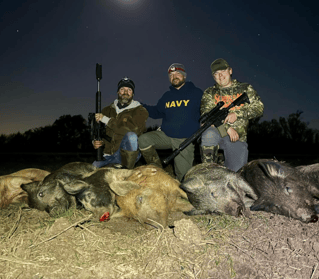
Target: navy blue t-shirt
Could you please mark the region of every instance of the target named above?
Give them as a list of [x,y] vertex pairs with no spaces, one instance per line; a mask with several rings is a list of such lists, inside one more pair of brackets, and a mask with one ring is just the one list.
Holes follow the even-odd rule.
[[193,82],[187,82],[178,90],[172,86],[169,86],[170,90],[164,93],[164,94],[159,100],[156,106],[143,105],[149,113],[149,117],[156,119],[162,118],[161,130],[168,136],[174,138],[188,138],[199,129],[200,107],[201,99],[203,94],[202,90],[194,86]]

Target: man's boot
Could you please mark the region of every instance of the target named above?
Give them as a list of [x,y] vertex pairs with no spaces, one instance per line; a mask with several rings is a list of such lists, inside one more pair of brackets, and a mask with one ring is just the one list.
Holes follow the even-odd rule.
[[160,159],[156,150],[153,146],[150,146],[144,149],[140,149],[141,153],[145,160],[147,164],[153,164],[162,168],[162,164]]
[[218,163],[218,151],[219,147],[218,145],[216,146],[200,146],[200,151],[201,159],[202,163],[210,163],[215,162],[213,163]]
[[120,150],[121,158],[121,164],[124,166],[128,169],[133,169],[135,165],[135,163],[139,153],[139,150],[135,151],[130,151],[122,149]]

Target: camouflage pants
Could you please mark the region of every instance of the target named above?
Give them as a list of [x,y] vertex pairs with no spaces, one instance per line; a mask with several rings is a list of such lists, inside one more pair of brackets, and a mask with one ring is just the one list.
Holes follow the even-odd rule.
[[202,141],[201,146],[209,147],[210,146],[215,146],[219,145],[220,149],[224,150],[225,161],[225,165],[227,168],[236,172],[243,166],[248,162],[248,143],[239,141],[231,142],[229,136],[221,137],[217,129],[210,127],[202,134]]
[[[156,149],[172,149],[174,150],[178,148],[181,143],[186,139],[184,138],[181,139],[177,138],[171,138],[167,136],[164,132],[160,131],[151,131],[153,132],[148,132],[142,135],[138,139],[139,148],[144,149],[152,145]],[[194,158],[194,151],[195,149],[193,144],[191,144],[182,151],[174,159],[174,166],[176,175],[178,180],[181,181],[184,176],[188,170],[192,167]]]

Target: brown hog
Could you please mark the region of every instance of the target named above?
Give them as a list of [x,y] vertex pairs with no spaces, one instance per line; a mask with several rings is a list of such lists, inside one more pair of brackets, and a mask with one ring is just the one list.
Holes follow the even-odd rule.
[[0,176],[0,208],[6,208],[9,204],[13,203],[28,202],[28,195],[21,187],[22,184],[30,183],[35,182],[33,183],[38,183],[44,179],[50,172],[44,170],[33,168],[27,168],[29,169],[24,169],[14,173],[8,175]]
[[[119,183],[115,182],[110,184],[111,189],[116,193],[116,201],[121,210],[112,217],[120,217],[124,216],[129,218],[133,218],[139,221],[145,228],[147,224],[157,228],[160,227],[166,227],[169,213],[173,211],[185,211],[193,209],[192,205],[188,202],[186,193],[179,188],[180,182],[173,178],[161,168],[151,165],[147,165],[134,169],[136,172],[126,179],[124,183],[123,182]],[[134,182],[135,183],[127,184],[130,182]]]

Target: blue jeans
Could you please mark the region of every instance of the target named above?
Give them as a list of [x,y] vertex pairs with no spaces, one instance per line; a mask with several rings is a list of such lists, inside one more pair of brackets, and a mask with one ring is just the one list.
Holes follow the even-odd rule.
[[222,138],[216,128],[209,127],[202,135],[202,141],[201,146],[215,146],[219,145],[219,148],[224,150],[225,162],[225,167],[236,172],[243,166],[248,162],[248,143],[239,141],[231,142],[228,135]]
[[[94,160],[93,165],[99,168],[105,166],[109,164],[121,164],[121,157],[120,150],[123,149],[129,151],[137,151],[138,149],[138,136],[133,132],[128,132],[123,138],[122,140],[119,148],[114,154],[110,155],[103,155],[104,159],[103,161],[95,161]],[[140,151],[139,153],[136,162],[140,159],[141,155]]]

